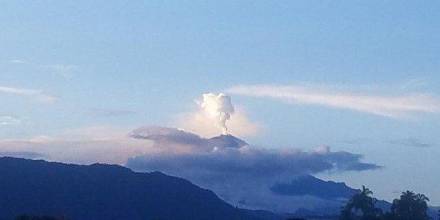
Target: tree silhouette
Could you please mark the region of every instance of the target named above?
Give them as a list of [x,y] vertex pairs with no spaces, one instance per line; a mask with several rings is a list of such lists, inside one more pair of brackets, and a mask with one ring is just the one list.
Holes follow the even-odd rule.
[[363,185],[360,193],[354,195],[348,202],[345,207],[342,208],[340,219],[343,220],[374,220],[378,219],[381,215],[381,210],[376,208],[375,207],[376,199],[372,197],[373,192],[364,186]]
[[[417,194],[411,191],[403,192],[400,198],[394,200],[391,207],[391,212],[383,214],[382,210],[375,207],[376,199],[372,197],[372,193],[367,187],[363,186],[361,191],[353,196],[341,210],[340,220],[431,220],[427,213],[428,209],[428,197],[422,194]],[[438,219],[440,220],[440,209],[438,215],[439,213]]]
[[430,219],[427,213],[428,207],[427,203],[429,200],[425,195],[421,194],[416,194],[411,191],[403,192],[399,199],[394,199],[391,209],[391,213],[396,220],[428,220]]

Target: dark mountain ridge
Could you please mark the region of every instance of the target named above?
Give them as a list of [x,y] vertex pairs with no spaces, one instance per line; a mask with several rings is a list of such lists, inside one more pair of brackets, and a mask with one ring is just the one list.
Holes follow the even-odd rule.
[[236,219],[259,219],[247,211],[235,208],[218,198],[213,192],[201,188],[184,179],[168,176],[160,172],[144,173],[136,173],[127,168],[115,165],[96,164],[90,165],[76,165],[42,161],[2,157],[0,161],[0,219],[4,220],[11,219],[20,214],[64,216],[71,220],[122,219],[134,220],[139,219]]
[[271,191],[279,195],[292,196],[300,196],[309,195],[314,196],[325,199],[348,199],[355,194],[360,191],[349,187],[344,183],[340,183],[332,181],[325,181],[310,175],[302,175],[304,176],[299,176],[290,182],[288,183],[278,183],[271,187]]

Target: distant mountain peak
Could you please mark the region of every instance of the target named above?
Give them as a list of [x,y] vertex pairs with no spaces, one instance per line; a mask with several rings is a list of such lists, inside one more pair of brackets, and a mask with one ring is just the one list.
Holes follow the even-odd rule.
[[239,148],[250,144],[241,139],[229,134],[223,134],[219,136],[218,136],[208,139],[209,143],[213,146],[220,147],[222,147]]
[[291,182],[287,183],[278,183],[271,187],[271,191],[278,195],[291,196],[302,196],[307,195],[314,196],[325,199],[346,199],[350,197],[358,192],[358,190],[349,187],[344,183],[340,183],[332,181],[325,181],[315,177],[311,175],[302,175],[294,178]]

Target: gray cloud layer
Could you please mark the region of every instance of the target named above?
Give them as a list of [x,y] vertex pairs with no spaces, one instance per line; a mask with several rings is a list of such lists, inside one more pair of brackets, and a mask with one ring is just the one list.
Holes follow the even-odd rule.
[[373,164],[360,162],[362,155],[345,152],[332,152],[328,147],[320,148],[319,150],[308,152],[297,150],[270,150],[252,147],[245,142],[239,139],[229,135],[224,135],[208,139],[204,138],[192,133],[173,128],[157,127],[144,127],[133,131],[130,136],[137,139],[145,139],[153,141],[158,147],[165,148],[174,145],[174,150],[176,147],[195,146],[197,147],[186,153],[167,152],[163,155],[140,156],[143,160],[132,159],[129,163],[142,163],[147,167],[161,167],[165,165],[169,167],[176,163],[176,169],[181,169],[183,165],[190,168],[197,167],[214,172],[226,173],[253,174],[275,175],[280,174],[291,174],[316,173],[328,170],[336,170],[345,171],[352,170],[359,171],[379,168]]
[[[285,149],[264,149],[251,146],[233,136],[225,135],[209,139],[202,138],[195,134],[172,128],[156,127],[146,127],[135,130],[130,134],[133,138],[153,141],[155,147],[163,149],[162,153],[154,154],[147,154],[129,159],[126,165],[134,170],[143,171],[152,171],[159,170],[171,175],[174,175],[189,179],[199,185],[213,190],[223,198],[234,204],[245,204],[250,208],[264,208],[286,210],[282,207],[273,208],[272,202],[286,200],[270,191],[270,187],[276,183],[290,181],[294,176],[309,174],[313,174],[325,171],[360,171],[377,169],[381,167],[374,164],[362,162],[362,155],[339,151],[334,153],[327,146],[311,152],[299,150]],[[260,201],[261,197],[271,198],[266,202]]]
[[136,139],[144,139],[154,141],[156,146],[165,148],[168,146],[176,146],[193,147],[197,147],[199,151],[212,151],[219,148],[239,148],[248,145],[247,143],[241,140],[230,135],[222,135],[217,137],[211,138],[203,138],[193,133],[180,130],[175,128],[171,128],[155,126],[149,127],[143,127],[135,130],[130,133],[130,136]]

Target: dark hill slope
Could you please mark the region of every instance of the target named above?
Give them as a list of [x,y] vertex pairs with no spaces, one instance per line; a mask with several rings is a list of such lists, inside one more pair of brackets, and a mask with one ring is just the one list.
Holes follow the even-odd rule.
[[11,219],[20,214],[65,216],[72,220],[95,220],[100,219],[113,220],[182,219],[254,219],[247,212],[235,208],[221,200],[211,191],[200,188],[184,179],[168,176],[158,172],[148,173],[137,173],[120,166],[96,164],[87,166],[56,163],[39,160],[31,160],[2,157],[0,161],[0,219]]

